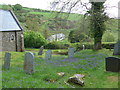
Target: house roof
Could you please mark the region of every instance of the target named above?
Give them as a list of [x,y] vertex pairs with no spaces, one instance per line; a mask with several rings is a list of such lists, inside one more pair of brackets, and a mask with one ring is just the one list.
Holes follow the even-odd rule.
[[19,23],[19,22],[13,12],[9,10],[1,10],[0,8],[0,31],[18,31],[22,30],[22,28]]

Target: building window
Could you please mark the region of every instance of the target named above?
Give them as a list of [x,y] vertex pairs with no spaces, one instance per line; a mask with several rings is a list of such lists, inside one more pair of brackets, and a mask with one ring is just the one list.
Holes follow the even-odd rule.
[[10,40],[10,41],[14,41],[15,39],[14,35],[11,35]]

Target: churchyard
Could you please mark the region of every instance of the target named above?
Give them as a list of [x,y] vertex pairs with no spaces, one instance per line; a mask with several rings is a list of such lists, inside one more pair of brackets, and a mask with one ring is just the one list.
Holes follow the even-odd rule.
[[[1,63],[0,63],[2,70],[2,88],[88,88],[86,89],[93,88],[119,88],[120,84],[120,77],[119,79],[120,71],[120,42],[118,26],[118,18],[111,18],[105,14],[104,2],[88,2],[93,6],[84,14],[61,12],[55,11],[45,10],[34,8],[23,7],[23,6],[19,4],[13,5],[0,5],[0,11],[2,14],[2,20],[0,20],[0,23],[2,23],[2,27],[0,27],[0,57]],[[69,4],[73,4],[72,2]],[[91,10],[93,11],[91,14]],[[72,7],[73,6],[67,5]],[[76,1],[82,1],[78,0]]]
[[[87,49],[79,51],[74,53],[72,52],[73,50],[68,49],[54,50],[50,50],[44,49],[42,55],[38,55],[38,54],[40,50],[38,49],[26,49],[26,51],[24,52],[11,52],[7,53],[7,58],[5,58],[5,52],[3,52],[1,57],[3,61],[2,62],[3,67],[2,72],[2,87],[5,88],[118,88],[119,81],[118,74],[117,72],[110,72],[106,71],[106,67],[105,58],[108,57],[114,57],[113,54],[113,50],[110,51],[109,49],[103,49],[98,51],[94,51],[91,49]],[[69,78],[76,74],[80,74],[85,76],[82,79],[83,82],[84,80],[84,84],[83,86],[76,84],[69,83],[67,82]],[[70,53],[67,55],[57,54],[59,53],[57,52],[66,53]],[[8,63],[4,63],[4,60],[8,59]],[[120,57],[120,56],[118,56],[116,57]],[[10,56],[10,61],[9,59]]]

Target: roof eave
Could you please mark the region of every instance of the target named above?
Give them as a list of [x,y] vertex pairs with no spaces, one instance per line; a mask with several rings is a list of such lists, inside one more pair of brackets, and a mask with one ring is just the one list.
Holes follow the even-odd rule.
[[9,10],[11,14],[20,28],[22,30],[23,30],[22,26],[21,26],[19,21],[15,15],[12,10]]

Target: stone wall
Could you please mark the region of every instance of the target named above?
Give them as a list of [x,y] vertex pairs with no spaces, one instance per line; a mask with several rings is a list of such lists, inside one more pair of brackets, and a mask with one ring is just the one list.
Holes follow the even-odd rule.
[[[2,42],[2,46],[0,46],[0,48],[2,48],[2,50],[0,49],[0,51],[24,51],[22,50],[23,48],[24,47],[20,45],[23,45],[24,45],[24,41],[21,41],[21,33],[23,32],[18,32],[14,33],[16,32],[14,31],[7,32],[9,31],[5,32],[0,32],[0,35],[3,37],[1,38],[0,39],[1,44]],[[22,43],[23,43],[23,44],[22,44]]]
[[21,32],[16,32],[17,40],[17,51],[20,52],[24,51],[24,40],[23,33]]
[[15,43],[16,39],[15,36],[15,32],[3,32],[2,35],[2,51],[16,51],[16,43],[15,45],[16,41]]
[[2,32],[0,32],[0,51],[2,51]]

